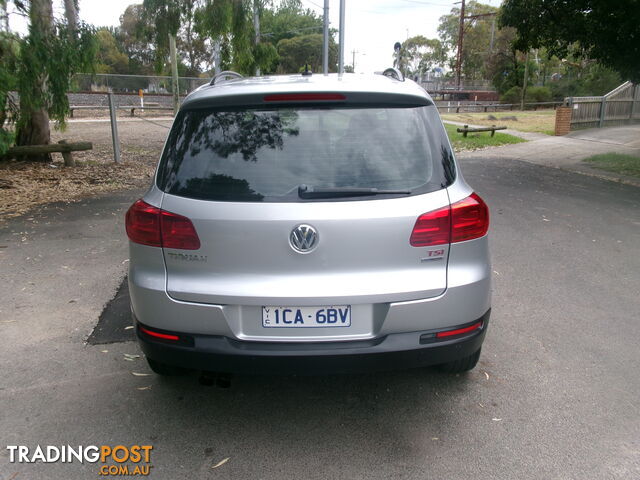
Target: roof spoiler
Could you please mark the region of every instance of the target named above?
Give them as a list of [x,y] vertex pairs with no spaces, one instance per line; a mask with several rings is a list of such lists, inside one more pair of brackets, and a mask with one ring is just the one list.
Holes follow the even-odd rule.
[[233,79],[239,79],[244,77],[240,74],[236,72],[228,70],[229,71],[223,71],[215,75],[212,79],[210,83],[210,85],[215,85],[217,81],[218,82],[223,81],[227,81]]

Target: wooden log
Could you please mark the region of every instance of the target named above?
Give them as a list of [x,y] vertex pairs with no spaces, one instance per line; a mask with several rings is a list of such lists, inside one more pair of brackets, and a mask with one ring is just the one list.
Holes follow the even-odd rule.
[[15,146],[8,149],[7,155],[34,155],[46,153],[81,151],[90,150],[94,148],[91,142],[76,142],[74,143],[39,145],[33,145]]
[[468,125],[464,125],[464,128],[457,128],[457,132],[462,134],[466,138],[468,133],[483,132],[491,132],[492,138],[495,134],[495,130],[503,130],[508,128],[505,126],[496,127],[498,126],[485,127],[471,128],[470,129]]
[[[65,167],[71,167],[75,166],[75,161],[73,157],[72,153],[70,150],[69,152],[63,151],[61,153],[63,157]],[[57,144],[64,145],[68,145],[68,142],[65,140],[60,140]]]

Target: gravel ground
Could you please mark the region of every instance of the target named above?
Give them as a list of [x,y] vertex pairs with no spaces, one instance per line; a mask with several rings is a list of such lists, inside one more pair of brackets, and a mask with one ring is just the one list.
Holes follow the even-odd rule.
[[53,163],[48,164],[12,161],[0,162],[0,223],[9,218],[26,212],[39,205],[51,202],[65,202],[76,201],[95,194],[134,188],[146,188],[150,182],[172,119],[167,117],[150,119],[132,118],[121,118],[118,122],[122,164],[114,164],[110,125],[109,120],[70,120],[64,132],[52,130],[52,144],[64,138],[69,141],[88,141],[93,143],[93,150],[73,153],[78,166],[65,169],[61,154],[52,154]]

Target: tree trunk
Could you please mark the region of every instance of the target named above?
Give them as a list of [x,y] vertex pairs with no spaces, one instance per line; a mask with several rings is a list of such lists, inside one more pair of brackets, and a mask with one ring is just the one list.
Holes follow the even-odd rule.
[[[48,109],[48,105],[38,105],[38,102],[21,101],[20,124],[17,130],[16,145],[42,145],[50,143],[50,133]],[[30,11],[30,32],[36,31],[45,36],[53,35],[53,23],[52,0],[31,0]],[[30,86],[31,91],[22,97],[43,98],[42,92],[46,92],[48,88],[48,82],[46,74],[40,72],[35,75]],[[51,161],[50,154],[42,154],[29,157],[29,159],[47,162]]]
[[5,32],[9,33],[10,31],[9,23],[9,19],[7,11],[7,1],[5,0],[0,0],[0,19],[2,23],[2,27]]
[[67,23],[71,32],[73,32],[77,30],[78,17],[76,5],[74,0],[64,0],[65,12],[65,16],[67,20]]

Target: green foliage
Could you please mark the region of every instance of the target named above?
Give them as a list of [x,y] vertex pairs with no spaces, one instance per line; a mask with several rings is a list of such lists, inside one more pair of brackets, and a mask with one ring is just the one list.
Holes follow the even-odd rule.
[[[94,28],[83,23],[79,24],[73,35],[69,31],[66,25],[58,23],[54,27],[53,35],[49,35],[30,25],[29,36],[21,40],[20,59],[17,72],[17,89],[20,95],[20,107],[21,113],[17,123],[18,130],[28,124],[29,120],[28,112],[32,112],[42,108],[46,109],[51,119],[56,120],[60,126],[64,127],[65,117],[69,114],[68,93],[72,76],[79,71],[90,71],[93,67],[97,46]],[[46,88],[42,88],[43,79],[45,80]]]
[[421,35],[408,38],[402,45],[400,52],[400,63],[399,67],[403,74],[410,77],[423,74],[430,71],[437,66],[442,65],[446,62],[447,58],[446,50],[442,42],[437,39],[428,39]]
[[548,102],[552,100],[552,93],[550,87],[538,86],[531,86],[527,88],[525,95],[525,102],[529,103],[542,102]]
[[564,75],[559,79],[548,83],[551,90],[553,98],[557,100],[561,100],[570,96],[599,96],[607,93],[623,83],[618,73],[595,62],[583,62],[577,63],[569,62],[565,62],[565,68]]
[[151,75],[154,70],[154,64],[156,57],[156,49],[153,42],[153,32],[154,26],[150,19],[145,15],[143,5],[135,4],[127,7],[124,12],[120,17],[120,26],[113,33],[119,49],[125,53],[129,60],[129,67],[128,74]]
[[15,36],[4,32],[0,32],[0,157],[14,143],[14,134],[11,128],[18,114],[18,110],[10,94],[17,87],[17,78],[16,74],[19,52],[19,39]]
[[[552,100],[552,93],[550,88],[541,86],[528,86],[525,95],[525,103],[548,102]],[[513,104],[519,104],[521,101],[522,91],[522,87],[518,86],[514,86],[500,96],[500,100],[502,103]]]
[[264,9],[261,21],[261,28],[263,41],[267,41],[274,45],[278,45],[281,40],[288,39],[301,35],[322,33],[323,23],[322,17],[318,16],[312,10],[303,8],[301,2],[297,0],[282,1],[275,9]]
[[100,28],[96,33],[97,50],[96,57],[96,64],[95,69],[97,73],[102,73],[125,74],[129,73],[129,58],[125,52],[121,50],[115,35],[108,28]]
[[[308,63],[312,72],[322,72],[323,68],[323,56],[322,52],[323,38],[322,34],[299,35],[290,39],[284,39],[279,42],[277,47],[280,58],[280,63],[278,69],[280,73],[295,73],[304,70],[304,65]],[[329,50],[329,72],[337,72],[338,47],[334,42],[330,41]]]
[[594,59],[603,65],[617,71],[622,77],[636,82],[640,81],[640,42],[638,36],[640,21],[640,7],[637,0],[612,1],[608,0],[505,0],[502,6],[500,21],[502,25],[514,27],[517,31],[516,48],[523,50],[542,47],[548,48],[550,54],[564,59],[577,41],[580,47],[578,53],[581,57]]
[[500,96],[500,102],[508,104],[513,104],[520,103],[522,94],[522,88],[518,86],[513,86]]
[[[466,79],[471,80],[483,79],[487,77],[485,69],[485,62],[491,39],[491,27],[492,21],[491,17],[485,17],[475,20],[466,20],[462,62],[462,72]],[[444,47],[448,49],[450,69],[455,69],[456,51],[458,43],[460,7],[453,7],[448,15],[441,16],[438,28],[438,33]],[[498,12],[498,8],[471,0],[465,6],[465,16]]]

